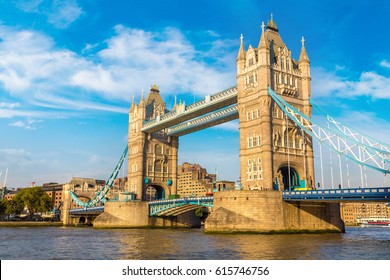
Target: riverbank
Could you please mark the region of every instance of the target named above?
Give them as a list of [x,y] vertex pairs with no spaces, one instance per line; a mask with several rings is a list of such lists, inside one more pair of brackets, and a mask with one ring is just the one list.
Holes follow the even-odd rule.
[[63,226],[63,223],[61,222],[54,222],[36,221],[7,221],[3,222],[0,222],[0,227],[32,227],[51,226]]

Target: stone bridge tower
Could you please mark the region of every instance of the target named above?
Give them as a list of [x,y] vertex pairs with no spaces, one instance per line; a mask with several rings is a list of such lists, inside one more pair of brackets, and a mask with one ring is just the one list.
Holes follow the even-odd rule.
[[290,51],[284,43],[272,16],[266,27],[262,23],[262,34],[257,48],[250,46],[245,52],[242,35],[237,60],[237,73],[240,140],[240,169],[241,182],[244,189],[251,190],[255,189],[262,190],[276,189],[281,190],[295,187],[305,187],[312,188],[314,180],[314,171],[312,139],[288,118],[268,94],[268,86],[284,99],[305,114],[311,116],[311,107],[309,100],[311,94],[310,79],[310,62],[304,44],[303,37],[300,56],[298,61],[294,60]]
[[151,88],[145,101],[143,92],[139,104],[135,104],[134,97],[133,99],[129,114],[128,149],[128,182],[127,191],[136,194],[136,199],[147,200],[151,194],[156,199],[163,198],[168,198],[169,195],[176,194],[177,188],[177,175],[178,137],[168,137],[165,130],[152,133],[145,133],[141,131],[144,122],[150,119],[158,118],[167,112],[166,106],[162,99],[158,88],[155,83]]

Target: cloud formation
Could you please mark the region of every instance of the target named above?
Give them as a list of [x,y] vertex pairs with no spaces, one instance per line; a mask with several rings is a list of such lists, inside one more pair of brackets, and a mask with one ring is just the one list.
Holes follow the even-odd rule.
[[352,98],[362,96],[370,97],[374,99],[390,99],[390,78],[379,74],[373,71],[368,71],[362,72],[357,80],[352,80],[347,77],[340,75],[335,71],[328,71],[322,68],[312,68],[312,86],[313,96],[320,97],[332,96],[340,98]]
[[41,15],[45,17],[48,23],[59,29],[63,29],[67,28],[85,13],[76,0],[53,0],[55,1],[47,0],[20,0],[16,2],[16,6],[21,10],[27,13],[33,13]]
[[[121,106],[125,100],[129,102],[133,93],[140,93],[142,89],[147,90],[153,82],[157,82],[163,95],[181,94],[191,92],[193,84],[196,83],[196,94],[202,96],[218,91],[235,82],[234,62],[226,62],[236,48],[230,40],[223,42],[214,36],[207,37],[208,45],[204,50],[197,50],[179,29],[167,28],[158,32],[152,32],[129,28],[119,25],[114,28],[115,34],[98,47],[90,48],[87,56],[62,48],[58,48],[52,38],[34,30],[22,30],[0,25],[0,91],[17,100],[18,108],[27,104],[38,110],[50,109],[73,110],[83,109],[125,113],[129,108]],[[13,117],[12,111],[17,108],[4,105],[13,103],[4,101],[0,108],[3,112],[0,117]],[[218,53],[217,59],[212,58]],[[50,111],[45,113],[50,117]]]

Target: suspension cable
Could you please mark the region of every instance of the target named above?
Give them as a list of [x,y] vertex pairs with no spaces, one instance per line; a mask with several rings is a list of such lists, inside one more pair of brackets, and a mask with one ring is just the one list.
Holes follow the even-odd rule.
[[289,142],[289,133],[288,118],[287,114],[285,114],[286,116],[286,129],[287,142],[286,140],[287,148],[288,164],[288,177],[289,187],[289,191],[291,191],[291,183],[290,166],[290,159]]
[[303,160],[304,170],[305,182],[305,186],[307,189],[308,182],[306,170],[306,148],[305,150],[306,144],[305,133],[301,127],[302,138],[302,142],[303,148],[302,146]]
[[[319,145],[320,151],[320,165],[321,169],[320,167],[321,175],[321,185],[323,190],[324,188],[324,178],[323,161],[322,145],[322,141],[320,141],[319,143],[320,147]],[[319,131],[319,135],[321,136],[321,131]]]
[[346,158],[346,165],[347,179],[347,187],[350,188],[350,180],[349,167],[348,158]]
[[[333,153],[331,149],[330,140],[331,136],[332,137],[331,133],[330,136],[328,140],[329,144],[329,150],[330,164],[331,180],[331,187],[333,190],[334,186],[334,179],[333,166],[332,153]],[[329,122],[327,124],[329,129]]]
[[[340,185],[338,186],[342,187],[343,185],[342,167],[341,160],[341,155],[339,151],[338,156],[339,160],[340,176]],[[337,137],[338,150],[340,151],[340,137]]]

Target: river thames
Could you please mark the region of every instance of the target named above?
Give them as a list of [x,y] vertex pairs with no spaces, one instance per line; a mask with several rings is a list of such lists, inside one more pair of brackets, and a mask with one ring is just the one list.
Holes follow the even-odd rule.
[[156,260],[291,260],[390,260],[390,228],[371,228],[347,227],[345,234],[272,234],[268,235],[260,234],[204,234],[203,229],[95,229],[91,227],[0,227],[0,260]]

